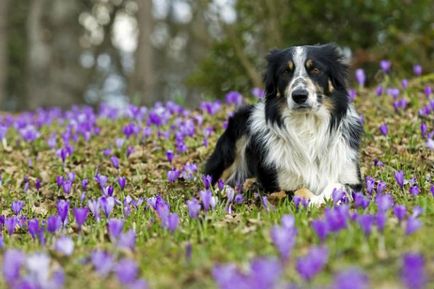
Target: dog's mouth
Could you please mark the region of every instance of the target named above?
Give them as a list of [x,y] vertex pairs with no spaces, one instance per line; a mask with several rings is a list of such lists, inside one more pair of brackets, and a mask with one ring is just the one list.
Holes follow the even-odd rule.
[[298,104],[300,105],[296,105],[293,109],[294,111],[305,112],[311,110],[312,110],[312,106],[308,104]]

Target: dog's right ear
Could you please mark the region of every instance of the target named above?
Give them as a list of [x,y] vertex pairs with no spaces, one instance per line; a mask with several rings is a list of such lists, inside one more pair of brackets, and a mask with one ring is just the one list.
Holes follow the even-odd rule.
[[281,52],[281,50],[277,49],[272,49],[268,54],[266,57],[267,63],[267,67],[264,76],[265,94],[267,98],[271,97],[276,96],[277,91],[276,82],[276,70],[278,62],[277,59]]

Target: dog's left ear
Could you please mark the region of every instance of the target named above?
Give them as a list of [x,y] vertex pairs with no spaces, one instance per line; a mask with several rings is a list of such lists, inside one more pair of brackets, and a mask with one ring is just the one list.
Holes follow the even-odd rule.
[[281,51],[277,49],[272,49],[268,54],[266,57],[267,63],[267,67],[264,76],[265,93],[267,98],[275,96],[277,92],[275,76],[278,56],[280,55]]
[[348,59],[344,55],[341,49],[337,45],[330,43],[331,44],[322,45],[325,53],[329,68],[329,73],[330,81],[334,89],[339,90],[346,90],[346,83],[348,71]]

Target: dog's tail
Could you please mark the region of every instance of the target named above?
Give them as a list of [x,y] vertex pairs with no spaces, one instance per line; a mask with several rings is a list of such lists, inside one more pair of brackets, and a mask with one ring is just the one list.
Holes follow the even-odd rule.
[[228,184],[233,185],[241,184],[249,175],[248,165],[246,160],[245,151],[250,139],[248,130],[248,121],[253,110],[253,106],[244,106],[234,113],[234,115],[229,118],[228,125],[224,133],[220,137],[213,153],[207,161],[205,168],[205,174],[212,176],[212,182],[215,183],[221,178]]

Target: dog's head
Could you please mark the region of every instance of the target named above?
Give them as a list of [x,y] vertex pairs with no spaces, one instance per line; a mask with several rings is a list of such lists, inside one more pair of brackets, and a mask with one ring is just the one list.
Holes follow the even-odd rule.
[[324,45],[306,46],[297,46],[282,50],[272,50],[267,57],[268,64],[264,79],[265,83],[266,99],[266,114],[267,120],[279,122],[283,114],[301,114],[318,113],[326,111],[335,114],[346,110],[348,103],[346,87],[346,81],[347,67],[343,62],[343,57],[335,45],[329,44]]

